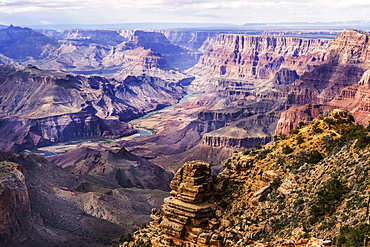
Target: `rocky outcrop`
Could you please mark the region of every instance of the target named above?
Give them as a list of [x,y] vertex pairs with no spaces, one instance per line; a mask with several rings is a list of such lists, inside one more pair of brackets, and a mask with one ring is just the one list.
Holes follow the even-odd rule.
[[169,68],[178,70],[182,70],[190,67],[196,63],[196,57],[189,55],[187,51],[182,48],[171,43],[169,41],[163,33],[157,32],[149,32],[137,30],[130,39],[128,42],[123,43],[123,49],[127,50],[142,47],[147,50],[151,50],[162,55],[166,60]]
[[292,70],[296,70],[300,76],[306,71],[310,71],[314,67],[324,61],[324,57],[327,50],[331,43],[331,40],[319,39],[305,39],[290,37],[278,37],[256,36],[228,34],[219,34],[216,39],[211,45],[209,51],[204,54],[200,59],[198,63],[192,71],[197,72],[207,69],[220,76],[231,78],[272,78],[276,72],[283,68],[288,68]]
[[151,228],[158,230],[157,234],[153,236],[147,235],[146,241],[150,242],[156,246],[162,246],[183,245],[187,243],[192,243],[196,246],[217,246],[222,243],[216,237],[209,233],[203,232],[201,229],[216,223],[208,219],[213,210],[213,205],[209,202],[211,187],[211,172],[209,163],[202,161],[190,161],[186,163],[177,171],[171,184],[171,196],[165,199],[160,211],[153,210],[151,217],[154,221],[151,224]]
[[5,245],[17,240],[22,236],[22,231],[24,230],[25,224],[31,216],[31,207],[30,198],[24,175],[21,170],[23,169],[16,163],[4,161],[0,161],[0,244]]
[[209,132],[203,135],[202,144],[204,144],[213,147],[236,148],[251,148],[258,144],[263,144],[268,143],[271,139],[270,135],[262,132],[250,131],[245,130],[241,128],[229,127],[225,127],[220,129]]
[[[366,161],[370,154],[368,135],[370,130],[353,124],[353,119],[347,111],[335,110],[327,116],[299,129],[297,133],[284,139],[279,139],[270,145],[237,152],[225,163],[224,170],[218,175],[212,178],[211,188],[213,193],[209,200],[213,205],[214,211],[208,219],[208,223],[197,238],[186,239],[180,234],[182,227],[181,218],[178,214],[181,210],[167,216],[165,210],[177,208],[166,199],[161,212],[154,211],[152,215],[154,222],[149,228],[140,230],[134,234],[134,242],[121,244],[121,246],[134,246],[140,243],[155,246],[248,246],[333,246],[343,242],[350,243],[355,236],[359,236],[359,244],[366,240],[366,234],[360,230],[369,224],[362,222],[368,218],[367,208],[362,197],[368,197],[366,173],[358,173],[360,159],[364,160],[363,169],[368,169],[370,165]],[[175,175],[174,190],[180,191],[181,185],[176,182],[181,173]],[[169,218],[171,224],[161,224],[161,220]],[[314,153],[319,154],[319,158],[312,159]],[[336,197],[329,199],[332,193],[337,193]],[[301,225],[307,223],[307,229]],[[330,218],[333,223],[326,223]],[[331,217],[335,211],[336,217]],[[309,237],[315,234],[315,238]]]

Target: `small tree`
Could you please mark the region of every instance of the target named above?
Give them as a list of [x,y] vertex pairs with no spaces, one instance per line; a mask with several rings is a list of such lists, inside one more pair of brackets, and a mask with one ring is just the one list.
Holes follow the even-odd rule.
[[282,149],[282,153],[284,154],[288,154],[293,152],[295,150],[293,149],[289,146],[288,145],[284,145]]
[[316,150],[312,150],[314,151],[311,151],[310,155],[307,161],[308,163],[315,164],[322,160],[323,158],[322,154],[318,151]]

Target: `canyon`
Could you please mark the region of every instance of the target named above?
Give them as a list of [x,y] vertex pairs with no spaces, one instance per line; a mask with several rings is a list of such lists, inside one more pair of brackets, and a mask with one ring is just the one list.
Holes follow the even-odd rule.
[[[203,224],[214,230],[221,225],[226,228],[227,223],[209,204],[215,194],[220,195],[225,190],[224,181],[240,181],[233,173],[224,169],[225,161],[235,173],[245,172],[247,168],[234,168],[251,162],[239,152],[248,149],[254,150],[274,140],[274,136],[287,136],[301,121],[305,124],[338,108],[350,111],[358,123],[368,124],[368,91],[369,83],[368,32],[344,30],[333,39],[322,38],[333,33],[317,32],[317,38],[304,38],[301,32],[236,31],[140,30],[43,30],[39,33],[27,28],[11,26],[0,30],[4,38],[0,43],[0,149],[26,153],[1,153],[1,205],[7,205],[1,213],[0,243],[27,246],[50,242],[57,247],[67,243],[72,246],[93,244],[110,245],[113,239],[138,229],[141,223],[148,222],[151,207],[159,208],[166,196],[162,211],[152,211],[153,227],[173,237],[174,242],[183,237],[186,241],[223,246],[221,239],[230,239],[230,247],[239,231],[229,237],[201,231]],[[89,142],[73,150],[44,159],[29,153],[32,148],[82,140]],[[265,186],[273,180],[262,178],[251,190],[256,198],[254,203],[272,191]],[[146,137],[122,139],[109,143],[93,143],[97,139],[113,139],[134,135],[139,127],[154,134]],[[57,222],[63,213],[58,207],[71,213],[70,218]],[[208,221],[208,214],[216,215],[217,220]],[[253,234],[262,229],[247,229]],[[284,194],[285,185],[278,189]],[[189,92],[187,98],[176,105]],[[154,112],[142,118],[147,112]]]

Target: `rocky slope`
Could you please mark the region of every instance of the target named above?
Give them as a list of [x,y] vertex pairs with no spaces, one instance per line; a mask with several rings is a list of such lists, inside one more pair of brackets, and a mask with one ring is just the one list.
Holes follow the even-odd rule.
[[[124,187],[104,176],[96,177],[84,175],[77,175],[67,171],[38,156],[32,155],[24,156],[9,152],[0,152],[1,173],[0,178],[1,190],[0,205],[0,246],[89,246],[93,245],[106,246],[110,245],[111,241],[120,234],[130,232],[139,229],[141,223],[148,221],[151,208],[159,206],[168,193],[160,190],[145,189],[146,185],[141,189]],[[151,176],[149,171],[142,170],[141,177]],[[126,162],[134,163],[128,159],[130,155],[126,154]],[[120,157],[121,166],[125,162],[124,158]],[[168,186],[167,182],[163,182],[163,186]],[[135,185],[136,176],[132,181]]]
[[66,153],[48,157],[48,160],[61,167],[65,170],[76,174],[87,175],[92,179],[93,178],[99,180],[103,178],[111,183],[118,184],[125,188],[129,188],[133,187],[141,189],[159,189],[165,191],[169,191],[169,183],[173,176],[173,174],[166,171],[162,168],[145,159],[131,153],[124,148],[121,148],[118,152],[116,151],[106,150],[102,151],[87,147],[85,147]]
[[185,94],[179,82],[168,82],[160,79],[147,76],[138,77],[130,76],[121,82],[111,79],[95,76],[86,77],[63,73],[42,71],[33,66],[28,66],[22,70],[9,66],[1,66],[0,70],[1,82],[1,129],[2,149],[15,150],[79,139],[108,137],[112,138],[135,133],[131,126],[123,122],[158,108],[173,104]]
[[[225,170],[216,177],[210,177],[210,171],[205,168],[208,164],[201,162],[187,163],[177,172],[173,181],[171,197],[167,198],[160,211],[152,211],[153,223],[147,228],[135,233],[133,242],[123,242],[121,246],[134,246],[134,242],[148,246],[171,246],[175,244],[181,246],[324,246],[332,245],[341,246],[362,246],[370,230],[367,199],[369,195],[367,188],[369,182],[367,174],[370,168],[367,161],[369,156],[369,128],[353,124],[353,117],[345,111],[335,110],[328,117],[324,117],[308,126],[300,128],[289,138],[276,140],[274,144],[263,147],[258,147],[235,154],[225,165]],[[205,199],[209,206],[204,212],[207,216],[197,216],[202,210],[192,214],[193,210],[202,208]],[[187,201],[199,194],[202,200]]]

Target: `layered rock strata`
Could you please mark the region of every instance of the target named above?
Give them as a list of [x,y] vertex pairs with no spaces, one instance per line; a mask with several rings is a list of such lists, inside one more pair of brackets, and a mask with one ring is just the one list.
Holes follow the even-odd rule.
[[231,78],[272,78],[275,73],[282,68],[288,68],[296,70],[299,75],[306,71],[309,71],[324,60],[325,54],[332,40],[320,39],[304,39],[292,37],[274,37],[246,35],[228,34],[219,34],[208,50],[200,59],[198,63],[192,71],[201,71],[205,68],[210,70],[216,75]]
[[209,217],[213,209],[212,205],[209,201],[211,188],[211,172],[209,163],[202,161],[190,161],[186,163],[177,171],[171,184],[171,196],[165,199],[161,211],[154,211],[150,218],[155,220],[151,223],[153,227],[158,227],[162,233],[161,238],[166,241],[178,244],[188,241],[199,244],[195,246],[210,245],[211,235],[206,237],[202,232],[202,227],[206,227],[209,223]]
[[357,122],[367,126],[370,119],[369,115],[370,111],[369,104],[370,106],[370,97],[369,99],[370,92],[369,88],[370,70],[367,70],[357,84],[344,88],[339,95],[329,102],[322,104],[308,104],[301,106],[294,106],[282,113],[276,128],[275,134],[289,134],[290,131],[297,126],[299,122],[309,123],[309,122],[323,114],[327,114],[334,109],[348,110],[355,118]]

